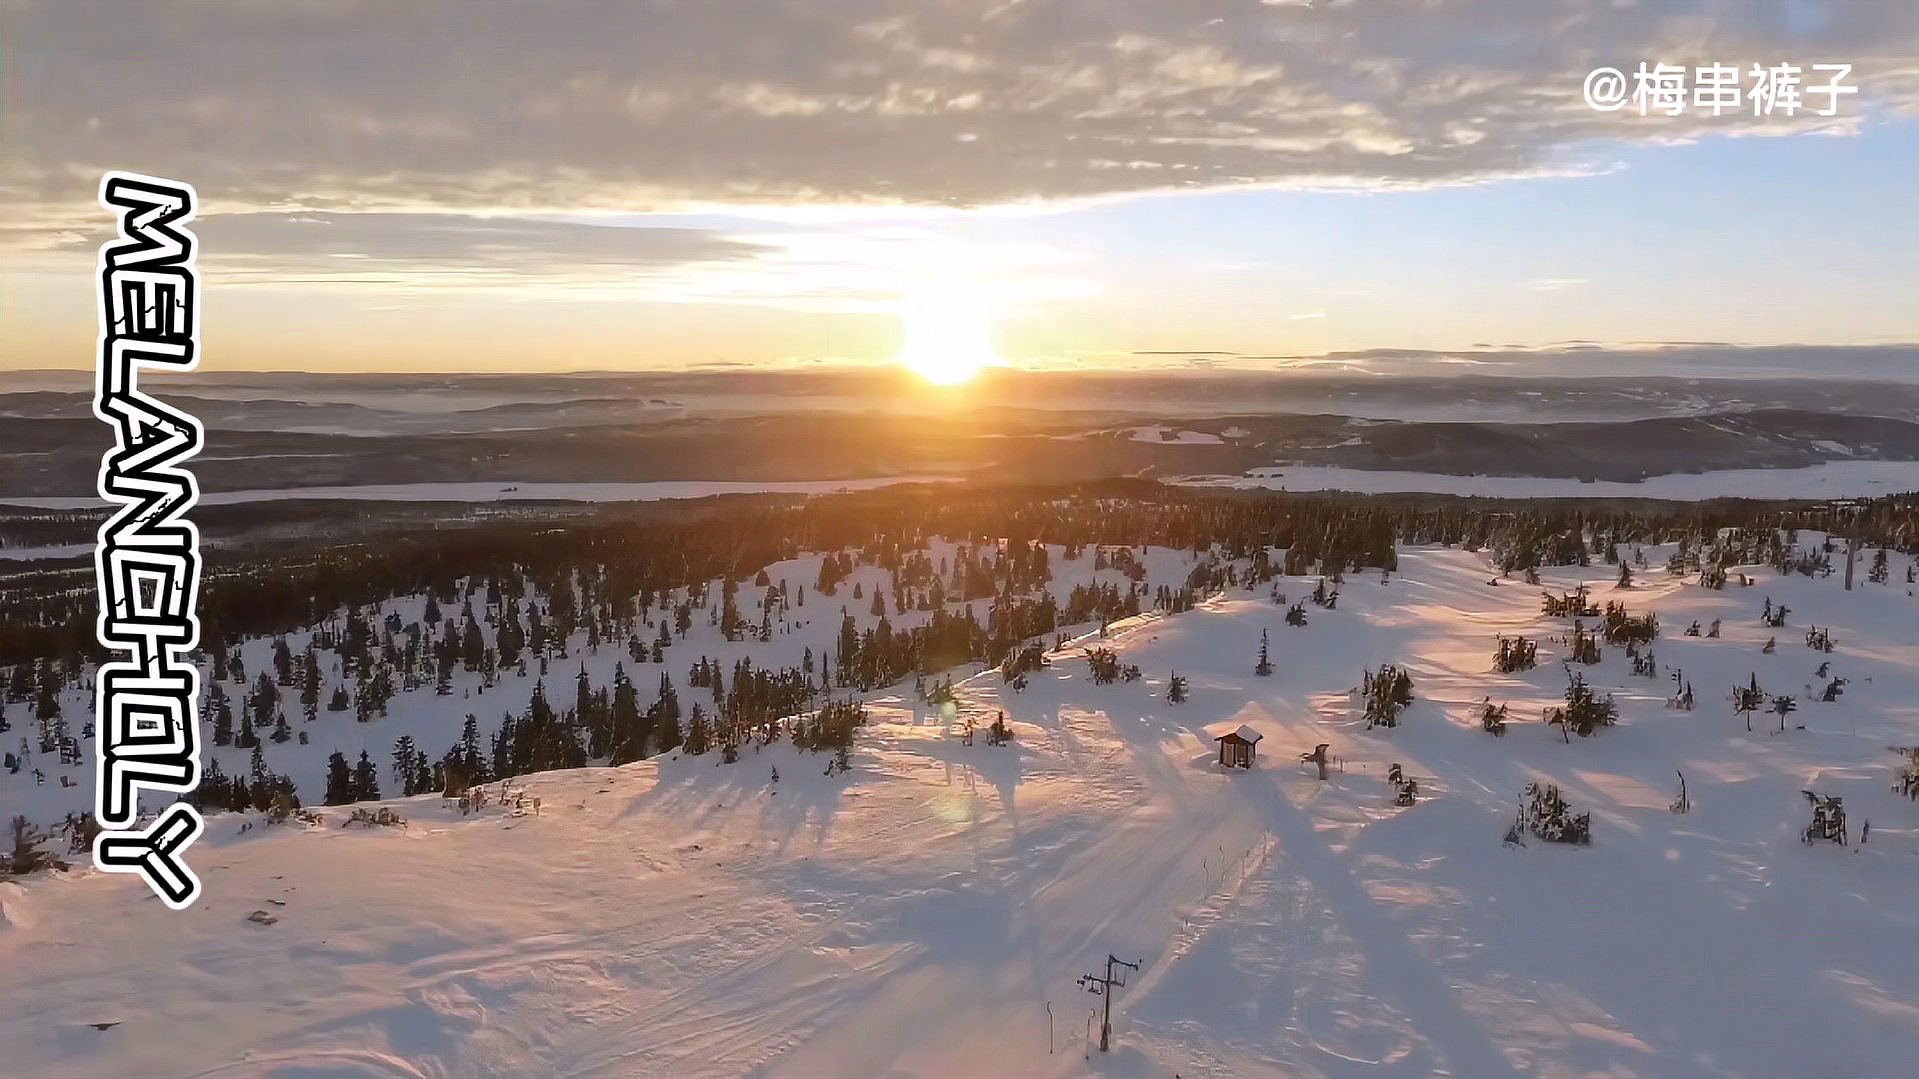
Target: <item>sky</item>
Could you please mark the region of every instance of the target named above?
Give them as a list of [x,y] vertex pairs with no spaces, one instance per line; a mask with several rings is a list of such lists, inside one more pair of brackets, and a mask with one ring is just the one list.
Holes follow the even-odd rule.
[[[113,224],[93,200],[103,170],[130,169],[192,182],[199,191],[205,369],[521,371],[886,362],[933,341],[1031,367],[1266,365],[1366,348],[1448,351],[1669,343],[1876,345],[1919,342],[1919,5],[1897,0],[1275,2],[751,0],[615,4],[0,2],[0,370],[92,366],[94,257]],[[1640,64],[1775,64],[1849,63],[1856,88],[1828,117],[1811,95],[1796,116],[1593,110],[1581,95],[1588,71]]]

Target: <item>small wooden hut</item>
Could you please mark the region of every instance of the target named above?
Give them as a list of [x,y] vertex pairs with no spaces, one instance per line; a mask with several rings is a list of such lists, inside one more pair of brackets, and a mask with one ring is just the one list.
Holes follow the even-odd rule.
[[1219,747],[1219,762],[1222,767],[1250,768],[1255,757],[1256,745],[1261,739],[1261,734],[1246,725],[1242,724],[1233,729],[1214,733],[1214,737]]

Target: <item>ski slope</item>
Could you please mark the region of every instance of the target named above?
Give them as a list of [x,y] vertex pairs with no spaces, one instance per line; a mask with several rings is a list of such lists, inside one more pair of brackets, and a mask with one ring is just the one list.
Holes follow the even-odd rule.
[[[410,820],[406,830],[339,827],[242,827],[238,815],[215,816],[197,854],[207,899],[173,915],[129,879],[79,871],[0,884],[1,1072],[17,1076],[880,1075],[1910,1076],[1919,1065],[1919,805],[1893,795],[1894,746],[1919,743],[1919,609],[1896,556],[1891,585],[1773,576],[1715,592],[1659,572],[1615,594],[1612,566],[1545,570],[1548,588],[1592,580],[1597,596],[1661,615],[1657,656],[1696,686],[1697,711],[1665,709],[1670,680],[1633,678],[1617,649],[1585,675],[1621,701],[1621,724],[1568,744],[1538,717],[1564,690],[1557,621],[1539,615],[1539,589],[1492,577],[1482,556],[1454,549],[1402,550],[1400,572],[1349,579],[1335,611],[1309,606],[1310,626],[1288,627],[1264,587],[1215,596],[1190,613],[1116,623],[1108,644],[1147,674],[1140,683],[1093,686],[1077,639],[1017,695],[991,670],[961,681],[962,715],[946,718],[901,694],[876,694],[848,776],[782,742],[721,765],[717,753],[521,777],[540,815],[460,814],[435,796],[388,801]],[[1522,785],[1553,781],[1594,824],[1592,847],[1501,846]],[[1762,714],[1749,734],[1723,697],[1753,672],[1770,692],[1799,692],[1825,658],[1852,683],[1839,704],[1802,703],[1783,734]],[[1394,730],[1365,730],[1352,690],[1366,666],[1406,664],[1418,698]],[[1143,964],[1114,1000],[1114,1051],[1102,1056],[1077,979],[1111,954]],[[1802,846],[1806,788],[1842,795],[1863,847]],[[1265,735],[1253,770],[1223,774],[1205,728],[1242,722]],[[1540,639],[1541,667],[1512,677],[1489,672],[1497,633]],[[1396,761],[1421,783],[1418,804],[1395,809],[1383,772]],[[1480,731],[1474,706],[1485,696],[1512,706],[1504,739]],[[1294,760],[1325,741],[1338,765],[1325,783]],[[1757,625],[1763,595],[1795,610],[1784,631]],[[1801,643],[1806,624],[1831,627],[1839,649],[1829,657]],[[1251,676],[1261,628],[1270,631],[1276,675]],[[1018,740],[990,748],[983,728],[1003,708]],[[1722,640],[1680,637],[1688,621],[1725,619]],[[1172,670],[1190,678],[1190,701],[1164,702]],[[1686,771],[1693,811],[1675,816],[1676,768]],[[1282,577],[1280,588],[1303,599],[1313,581]],[[968,715],[982,728],[972,747],[958,736]]]

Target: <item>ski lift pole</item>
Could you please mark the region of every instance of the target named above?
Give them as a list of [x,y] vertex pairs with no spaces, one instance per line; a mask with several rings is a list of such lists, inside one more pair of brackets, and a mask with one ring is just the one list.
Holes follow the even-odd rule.
[[1122,967],[1135,971],[1140,969],[1141,962],[1126,962],[1109,953],[1104,977],[1090,973],[1078,979],[1078,984],[1089,992],[1102,997],[1103,1011],[1100,1046],[1102,1053],[1110,1050],[1110,1007],[1114,989],[1125,985],[1123,974],[1115,976],[1115,967]]

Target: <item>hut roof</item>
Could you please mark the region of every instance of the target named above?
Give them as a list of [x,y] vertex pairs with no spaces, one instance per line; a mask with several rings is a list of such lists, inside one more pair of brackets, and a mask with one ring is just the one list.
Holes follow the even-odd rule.
[[1248,743],[1256,743],[1263,737],[1260,733],[1244,724],[1239,724],[1236,729],[1226,730],[1219,728],[1215,728],[1209,731],[1216,741],[1234,739]]

